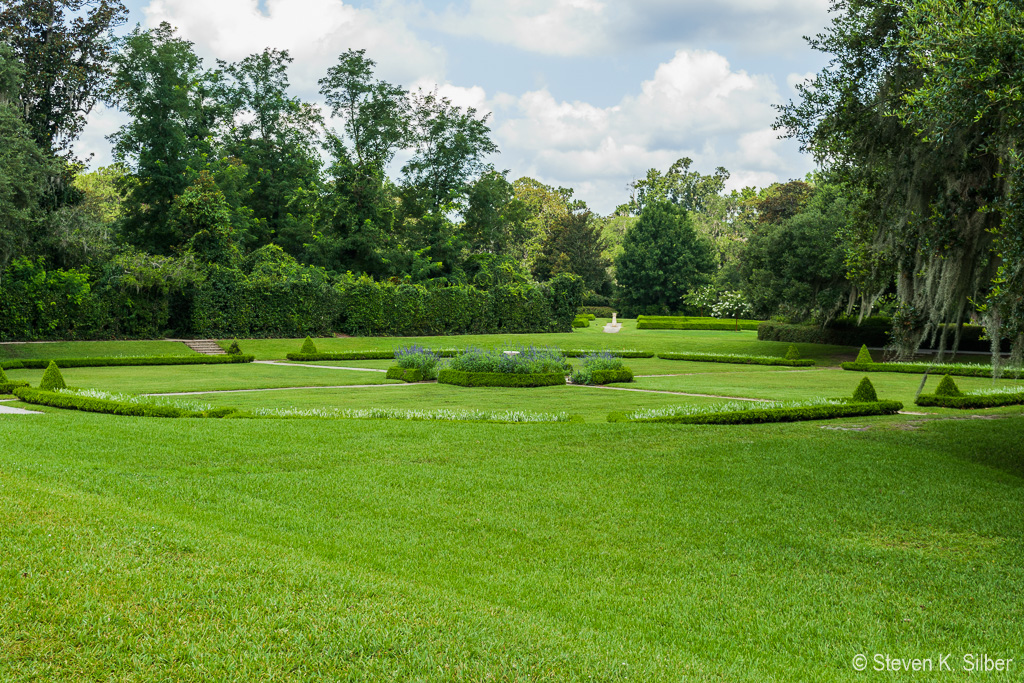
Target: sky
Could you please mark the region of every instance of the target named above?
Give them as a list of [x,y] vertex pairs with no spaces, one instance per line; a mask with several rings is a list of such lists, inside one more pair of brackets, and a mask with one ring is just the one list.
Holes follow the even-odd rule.
[[[345,50],[362,48],[377,64],[377,77],[410,89],[437,90],[455,103],[489,114],[492,136],[501,151],[488,160],[513,179],[526,175],[553,186],[571,187],[595,212],[605,215],[629,199],[629,184],[653,167],[665,172],[677,158],[692,157],[694,170],[708,174],[721,165],[731,172],[728,190],[802,177],[814,167],[793,140],[780,140],[772,127],[776,114],[772,106],[795,98],[794,86],[825,66],[824,56],[811,50],[802,37],[820,32],[828,22],[828,0],[294,0],[124,0],[130,12],[128,28],[170,22],[212,68],[216,59],[235,61],[269,47],[288,50],[294,59],[290,73],[293,96],[320,103],[317,81]],[[107,136],[127,120],[119,111],[96,108],[76,149],[82,157],[92,154],[92,169],[112,162]]]

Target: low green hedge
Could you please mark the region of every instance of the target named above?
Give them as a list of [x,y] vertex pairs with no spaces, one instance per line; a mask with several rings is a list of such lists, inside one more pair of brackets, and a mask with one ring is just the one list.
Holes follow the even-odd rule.
[[598,385],[604,385],[612,383],[621,383],[632,382],[634,379],[634,373],[628,368],[622,368],[613,370],[595,370],[591,371],[591,376],[593,384]]
[[802,367],[815,366],[815,361],[808,359],[789,359],[781,357],[757,356],[745,356],[722,354],[709,354],[674,352],[664,352],[657,355],[660,359],[700,362],[708,362],[742,364],[751,364],[771,366],[781,366]]
[[586,328],[590,326],[590,320],[585,317],[578,317],[573,320],[572,325],[573,328]]
[[393,366],[387,370],[386,378],[411,383],[423,381],[423,372],[418,368],[404,368],[397,366]]
[[565,357],[577,358],[587,356],[588,354],[601,353],[607,353],[614,356],[622,358],[653,358],[656,353],[652,351],[634,350],[613,350],[591,349],[562,349],[561,352]]
[[71,395],[28,388],[19,388],[14,390],[15,396],[27,403],[57,408],[126,416],[178,418],[182,417],[205,418],[221,418],[237,412],[232,408],[219,408],[208,411],[189,411],[171,406],[163,406],[129,403]]
[[579,310],[581,314],[586,314],[594,316],[594,318],[604,318],[611,319],[616,310],[607,306],[582,306]]
[[710,318],[670,316],[646,316],[642,315],[637,317],[637,329],[684,330],[737,330],[757,330],[761,321]]
[[[865,363],[848,362],[840,364],[843,370],[866,372],[884,372],[914,374],[921,374],[930,369],[930,373],[960,376],[992,378],[992,370],[990,366],[979,365],[975,366],[967,365],[962,366],[920,363]],[[1019,379],[1024,378],[1024,371],[1018,370],[1003,370],[1002,377],[1009,379]]]
[[566,384],[565,375],[561,373],[500,373],[478,372],[466,372],[449,369],[444,369],[439,372],[438,383],[469,387],[535,387],[561,385]]
[[[367,360],[394,359],[395,355],[395,350],[368,350],[364,351],[334,352],[321,352],[313,354],[295,353],[288,353],[285,357],[289,360],[299,362],[326,361]],[[452,357],[458,353],[459,349],[433,349],[432,352],[441,357]]]
[[922,394],[914,401],[918,406],[929,407],[940,407],[960,409],[980,409],[1014,405],[1024,405],[1024,392],[1009,392],[1002,394],[990,394],[949,396],[933,394]]
[[879,401],[870,403],[848,403],[840,405],[830,405],[728,412],[628,420],[624,413],[611,413],[608,417],[608,422],[628,422],[722,425],[771,423],[835,419],[837,418],[895,414],[903,409],[903,403],[896,401]]
[[24,381],[10,381],[6,382],[0,382],[0,395],[5,395],[12,394],[15,389],[22,387],[30,387],[29,383]]
[[213,356],[195,355],[190,356],[91,357],[58,359],[26,359],[0,362],[3,369],[46,369],[51,361],[61,368],[90,367],[140,366],[183,365],[200,365],[250,363],[256,359],[254,355],[233,355]]

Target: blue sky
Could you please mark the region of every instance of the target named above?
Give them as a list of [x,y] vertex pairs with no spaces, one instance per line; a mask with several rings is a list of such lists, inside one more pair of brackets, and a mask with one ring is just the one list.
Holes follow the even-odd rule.
[[[814,165],[791,141],[780,141],[771,129],[775,105],[794,97],[793,84],[825,65],[822,56],[810,50],[801,36],[819,32],[828,22],[828,0],[458,0],[126,0],[132,25],[154,26],[164,19],[177,27],[209,64],[216,58],[232,61],[271,46],[290,51],[295,60],[290,74],[296,95],[317,102],[316,80],[348,48],[364,48],[378,63],[378,76],[411,89],[437,87],[456,103],[490,112],[493,136],[502,151],[490,160],[513,179],[526,174],[549,184],[569,186],[597,212],[605,214],[628,198],[628,183],[653,167],[665,170],[677,159],[688,155],[705,174],[722,165],[733,174],[730,187],[757,186],[804,176]],[[104,137],[124,121],[118,111],[96,110],[78,151],[95,154],[93,166],[110,163],[109,146]]]

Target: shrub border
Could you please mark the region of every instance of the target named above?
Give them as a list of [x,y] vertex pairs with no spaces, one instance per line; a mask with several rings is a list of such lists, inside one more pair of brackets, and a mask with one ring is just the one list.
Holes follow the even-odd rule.
[[660,359],[669,360],[742,364],[750,364],[772,366],[810,367],[815,365],[815,361],[808,359],[787,359],[783,357],[755,356],[717,356],[679,352],[665,352],[657,354]]
[[173,418],[189,417],[194,418],[222,418],[237,412],[234,408],[219,408],[208,411],[188,411],[176,407],[128,403],[123,402],[64,394],[23,387],[15,390],[13,394],[23,402],[56,408],[126,416]]
[[46,369],[51,361],[60,368],[136,366],[185,365],[201,365],[251,363],[256,359],[254,355],[227,355],[207,356],[188,356],[90,357],[59,359],[27,359],[0,361],[0,366],[4,369]]
[[628,368],[621,368],[613,370],[591,370],[591,378],[593,381],[593,385],[604,385],[612,383],[624,383],[634,381],[634,373]]
[[[373,350],[338,352],[319,352],[314,354],[292,353],[286,354],[287,360],[299,362],[348,360],[381,360],[394,359],[396,349],[390,350]],[[460,350],[458,349],[439,349],[435,350],[427,349],[439,357],[454,357]]]
[[945,396],[933,394],[921,394],[915,401],[916,405],[925,407],[929,406],[959,409],[980,409],[1016,405],[1024,405],[1024,392],[1015,392],[1015,393],[976,395]]
[[560,349],[563,356],[569,358],[579,358],[584,357],[590,354],[596,354],[607,353],[613,356],[621,358],[652,358],[656,355],[654,351],[632,350],[614,350],[592,349]]
[[12,381],[4,383],[0,383],[0,395],[11,395],[15,389],[23,387],[30,387],[29,383],[25,381]]
[[723,412],[698,415],[677,416],[629,420],[623,413],[611,413],[608,417],[609,422],[686,424],[723,425],[772,423],[836,419],[836,418],[895,414],[903,409],[903,403],[896,401],[881,401],[872,403],[849,403],[841,405],[809,406],[805,407]]
[[[992,378],[992,368],[981,367],[977,368],[969,367],[958,368],[954,366],[944,365],[939,366],[921,363],[908,364],[843,362],[841,366],[843,370],[866,372],[884,372],[914,374],[921,374],[930,369],[933,372],[944,375]],[[1012,379],[1019,379],[1024,378],[1024,371],[1007,370],[1002,373],[1001,378]]]
[[388,369],[386,376],[387,379],[398,380],[409,383],[419,382],[423,381],[423,372],[418,368],[405,368],[398,366],[393,366]]
[[565,385],[566,381],[565,375],[559,372],[551,373],[504,373],[466,372],[449,369],[442,369],[438,374],[438,383],[467,387],[533,387]]

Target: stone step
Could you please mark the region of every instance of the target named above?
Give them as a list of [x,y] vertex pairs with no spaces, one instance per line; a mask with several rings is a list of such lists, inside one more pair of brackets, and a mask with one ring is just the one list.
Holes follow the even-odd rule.
[[208,339],[209,340],[181,340],[185,345],[198,353],[206,355],[225,355],[226,351],[215,342],[217,341]]

